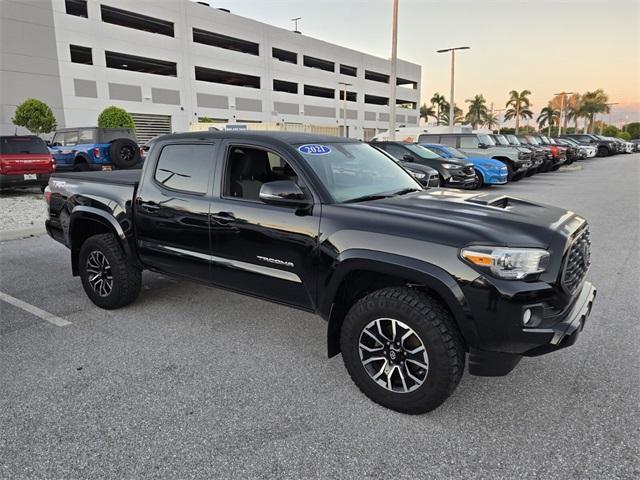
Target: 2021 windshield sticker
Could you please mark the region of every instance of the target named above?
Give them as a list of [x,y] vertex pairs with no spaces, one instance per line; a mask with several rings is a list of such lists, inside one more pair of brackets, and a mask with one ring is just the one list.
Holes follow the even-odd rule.
[[298,151],[304,154],[317,155],[325,155],[331,153],[331,149],[328,145],[312,144],[306,144],[298,147]]

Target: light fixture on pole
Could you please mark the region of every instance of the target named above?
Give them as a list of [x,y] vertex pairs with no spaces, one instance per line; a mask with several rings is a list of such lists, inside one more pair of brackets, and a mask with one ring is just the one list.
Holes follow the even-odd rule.
[[[613,102],[609,103],[606,103],[607,108],[608,107],[619,104],[619,102]],[[610,126],[611,122],[611,109],[609,109],[608,116],[608,123]],[[600,131],[600,135],[602,135],[604,126],[604,121],[602,121]]]
[[449,123],[450,129],[453,133],[454,121],[455,106],[454,97],[454,88],[455,66],[455,50],[466,50],[472,48],[467,46],[463,46],[437,50],[437,53],[442,53],[451,52],[451,83],[450,100]]
[[291,21],[294,22],[294,32],[296,33],[300,33],[298,30],[298,21],[302,19],[302,17],[295,17],[297,18],[292,18]]
[[343,136],[348,138],[347,129],[347,87],[352,85],[351,83],[343,82],[339,82],[340,85],[342,85],[343,99]]
[[572,95],[576,92],[566,92],[562,91],[564,92],[557,93],[553,95],[556,96],[560,95],[561,97],[561,101],[560,114],[558,130],[558,136],[562,135],[562,131],[564,112],[565,99],[567,95]]
[[394,0],[393,3],[392,28],[392,41],[391,64],[391,69],[389,82],[390,84],[390,92],[389,105],[390,109],[389,120],[389,140],[393,141],[395,140],[396,120],[396,95],[397,73],[397,42],[398,34],[397,29],[398,25],[398,0]]

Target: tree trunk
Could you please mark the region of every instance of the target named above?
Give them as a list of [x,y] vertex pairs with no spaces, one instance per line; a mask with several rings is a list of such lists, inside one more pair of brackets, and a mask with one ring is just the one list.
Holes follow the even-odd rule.
[[594,124],[594,120],[595,116],[592,112],[589,116],[589,122],[588,129],[588,133],[592,134],[593,132]]
[[520,105],[518,104],[516,104],[516,109],[515,124],[515,128],[516,134],[519,134],[519,115]]

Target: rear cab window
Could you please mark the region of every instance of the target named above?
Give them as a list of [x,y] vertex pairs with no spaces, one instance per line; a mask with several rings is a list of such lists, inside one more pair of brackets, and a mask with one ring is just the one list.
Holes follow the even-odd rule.
[[472,136],[464,136],[460,137],[460,148],[477,148],[480,142],[479,142],[478,138],[474,135]]
[[49,152],[47,146],[43,140],[38,137],[32,136],[8,136],[6,137],[0,137],[0,154],[6,155],[19,154],[48,154]]
[[176,144],[163,146],[154,173],[154,181],[163,187],[172,190],[190,194],[203,195],[207,193],[214,160],[215,146],[211,144]]

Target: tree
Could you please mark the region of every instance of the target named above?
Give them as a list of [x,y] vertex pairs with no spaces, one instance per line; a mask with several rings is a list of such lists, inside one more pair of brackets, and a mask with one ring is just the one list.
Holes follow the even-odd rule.
[[601,89],[596,89],[598,90],[586,92],[582,97],[582,111],[589,121],[588,128],[588,133],[594,133],[594,128],[595,116],[600,113],[609,113],[609,106],[607,105],[608,99],[608,95]]
[[[440,115],[441,122],[445,125],[449,125],[449,112],[450,106],[449,102],[445,101],[442,105],[442,111]],[[462,122],[463,118],[463,112],[461,109],[454,105],[454,124]]]
[[640,122],[633,122],[624,126],[623,129],[628,133],[629,133],[631,139],[635,139],[640,138]]
[[606,125],[603,130],[603,131],[602,135],[610,137],[616,137],[621,132],[618,128],[613,125]]
[[499,125],[499,118],[497,114],[493,114],[489,113],[485,116],[483,123],[483,126],[485,126],[489,129],[492,130]]
[[135,124],[130,114],[125,110],[119,107],[113,106],[108,106],[99,115],[97,123],[99,128],[130,128],[135,129]]
[[427,106],[426,102],[425,105],[424,103],[420,108],[420,117],[425,119],[427,123],[430,117],[438,118],[434,109],[432,106]]
[[[582,99],[580,94],[576,93],[568,98],[566,109],[566,120],[568,121],[572,120],[574,123],[574,132],[578,132],[578,120],[585,115],[582,109]],[[566,123],[564,129],[566,132]]]
[[539,129],[542,130],[546,124],[548,126],[548,130],[547,135],[550,136],[550,129],[552,125],[559,122],[560,115],[560,111],[554,108],[551,103],[548,106],[543,108],[540,113],[536,120],[538,124]]
[[56,129],[57,124],[56,119],[50,107],[40,100],[33,98],[29,98],[22,103],[17,107],[12,121],[14,125],[21,126],[27,129],[35,135],[39,135],[43,133],[48,133]]
[[618,133],[617,137],[622,139],[628,141],[632,138],[631,137],[629,133],[625,131],[622,131]]
[[482,94],[476,94],[473,99],[468,99],[464,100],[469,104],[469,109],[465,117],[466,121],[471,124],[473,129],[476,130],[480,125],[484,124],[485,120],[489,113],[486,105],[486,101]]
[[445,97],[436,91],[430,100],[431,105],[436,108],[436,117],[437,125],[440,125],[441,115],[443,108],[442,108],[446,101]]
[[508,109],[505,113],[505,120],[515,119],[515,129],[517,133],[519,130],[519,123],[520,119],[532,118],[533,114],[529,109],[530,103],[528,96],[531,95],[531,91],[525,89],[520,92],[513,90],[509,92],[510,98],[505,105]]

